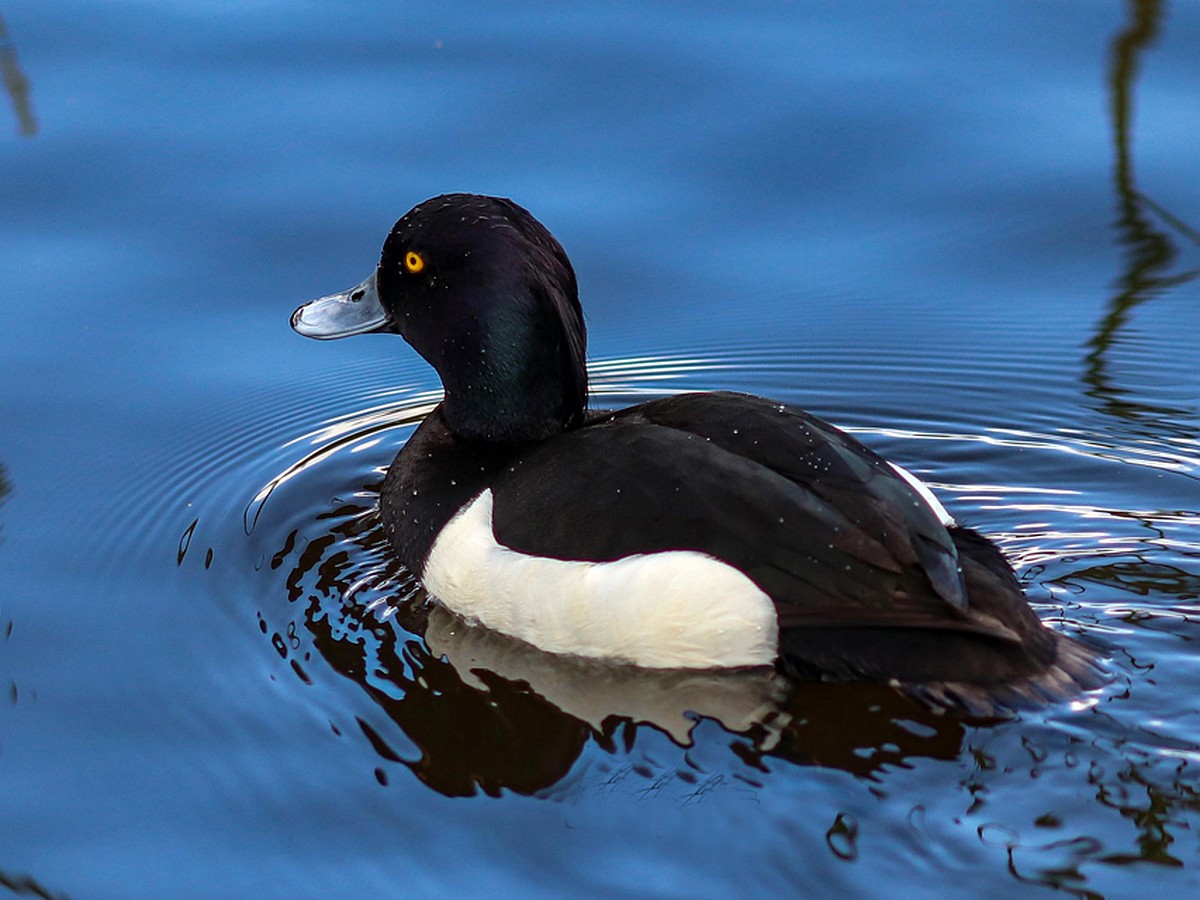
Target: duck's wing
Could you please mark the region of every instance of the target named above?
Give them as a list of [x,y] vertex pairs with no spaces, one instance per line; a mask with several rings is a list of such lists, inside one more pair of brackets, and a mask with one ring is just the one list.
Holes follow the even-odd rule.
[[1018,639],[1005,625],[969,608],[955,545],[933,510],[889,464],[850,436],[800,410],[745,395],[705,393],[680,396],[624,410],[537,447],[515,460],[492,484],[496,540],[520,552],[563,559],[607,561],[631,555],[681,549],[701,551],[741,569],[776,602],[782,627],[938,628],[976,632],[1005,640]]

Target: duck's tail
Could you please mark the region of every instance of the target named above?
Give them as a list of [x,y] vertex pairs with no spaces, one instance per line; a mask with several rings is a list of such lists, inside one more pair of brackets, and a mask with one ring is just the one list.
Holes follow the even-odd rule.
[[1023,652],[1012,655],[1011,667],[1005,675],[1000,668],[994,674],[1002,677],[977,677],[969,681],[936,680],[906,688],[913,694],[937,706],[961,711],[971,715],[994,715],[1004,711],[1045,705],[1075,698],[1106,683],[1109,679],[1097,650],[1075,639],[1050,631],[1034,615],[1010,566],[994,543],[970,529],[952,527],[950,534],[958,550],[972,601],[1014,627],[1022,636]]
[[1013,570],[993,543],[970,529],[950,528],[950,534],[956,546],[972,611],[982,618],[1004,625],[1004,634],[976,633],[962,629],[866,627],[788,630],[781,634],[781,666],[792,675],[827,680],[861,679],[888,682],[933,707],[973,716],[992,717],[1019,709],[1066,701],[1099,687],[1108,680],[1099,652],[1078,640],[1050,631],[1029,606]]
[[903,691],[936,708],[977,717],[996,717],[1023,709],[1029,709],[1080,698],[1086,692],[1100,688],[1110,680],[1110,676],[1103,666],[1101,653],[1089,646],[1068,636],[1052,633],[1056,657],[1040,671],[1011,680],[986,683],[943,681],[900,685]]

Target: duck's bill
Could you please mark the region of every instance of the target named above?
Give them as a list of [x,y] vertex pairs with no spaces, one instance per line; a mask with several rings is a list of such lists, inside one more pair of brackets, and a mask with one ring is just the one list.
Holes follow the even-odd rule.
[[375,272],[370,277],[349,290],[317,299],[303,305],[292,314],[291,323],[294,330],[304,336],[321,340],[328,340],[389,329],[391,324],[390,318],[379,300]]

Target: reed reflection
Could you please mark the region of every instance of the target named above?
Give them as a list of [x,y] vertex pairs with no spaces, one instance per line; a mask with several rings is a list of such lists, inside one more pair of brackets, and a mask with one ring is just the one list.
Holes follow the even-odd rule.
[[0,17],[0,71],[17,119],[19,134],[23,137],[33,137],[37,131],[37,124],[33,114],[30,96],[30,81],[24,74],[20,67],[15,46],[10,37],[2,17]]
[[4,888],[14,896],[25,896],[39,898],[45,898],[45,900],[66,900],[67,895],[49,889],[32,876],[25,874],[15,874],[0,868],[0,887]]
[[1159,36],[1164,10],[1161,0],[1129,0],[1129,23],[1113,40],[1109,75],[1115,160],[1113,172],[1118,214],[1115,225],[1119,242],[1125,249],[1125,266],[1117,282],[1117,289],[1087,346],[1084,379],[1088,386],[1087,394],[1097,401],[1102,412],[1128,420],[1150,422],[1160,431],[1164,424],[1192,415],[1196,412],[1130,398],[1130,390],[1119,386],[1112,370],[1110,354],[1138,306],[1196,277],[1197,270],[1181,270],[1175,265],[1179,252],[1168,231],[1174,232],[1177,237],[1200,245],[1200,234],[1139,191],[1135,182],[1132,142],[1133,136],[1134,89],[1142,56]]

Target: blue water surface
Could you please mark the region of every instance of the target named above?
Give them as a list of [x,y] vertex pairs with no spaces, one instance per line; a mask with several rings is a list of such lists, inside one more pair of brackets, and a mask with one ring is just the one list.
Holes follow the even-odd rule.
[[[701,3],[71,2],[0,2],[0,185],[0,747],[0,887],[15,895],[53,897],[466,896],[1023,895],[1129,896],[1200,889],[1200,664],[1200,288],[1200,3],[1136,0],[1087,3]],[[456,189],[509,196],[528,208],[562,241],[577,269],[589,330],[595,406],[615,406],[695,388],[747,390],[813,409],[928,480],[956,516],[999,542],[1049,626],[1104,648],[1113,683],[1079,700],[993,722],[938,715],[886,687],[808,684],[781,705],[770,683],[609,672],[532,653],[445,619],[384,551],[373,504],[384,469],[437,397],[437,378],[401,340],[379,336],[318,345],[290,333],[292,308],[368,275],[391,223],[420,199]]]

